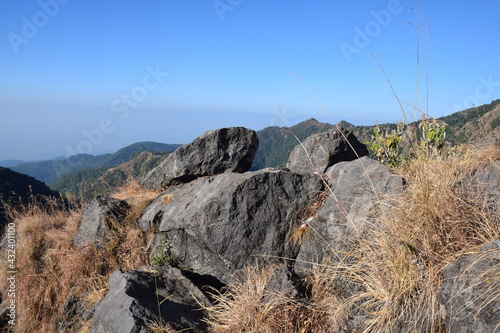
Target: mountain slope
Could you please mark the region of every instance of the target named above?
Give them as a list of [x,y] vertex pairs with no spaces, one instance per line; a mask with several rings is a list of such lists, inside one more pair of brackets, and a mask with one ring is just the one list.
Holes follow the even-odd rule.
[[12,168],[15,171],[29,175],[49,185],[50,185],[58,178],[63,175],[76,170],[94,168],[101,166],[106,159],[109,158],[109,154],[94,156],[86,154],[78,154],[80,155],[71,156],[63,160],[50,160],[46,161],[25,163]]
[[48,185],[52,185],[56,180],[66,174],[79,170],[90,169],[94,169],[103,167],[108,168],[116,166],[127,161],[135,154],[141,151],[146,150],[162,153],[172,151],[178,148],[180,144],[167,144],[151,142],[138,142],[123,148],[112,154],[105,154],[94,156],[86,154],[81,154],[69,157],[63,160],[53,160],[38,162],[25,163],[12,168],[14,170],[18,172],[24,173],[44,182]]
[[457,112],[451,115],[439,118],[448,124],[448,132],[450,139],[458,143],[468,142],[469,141],[484,137],[493,131],[496,127],[500,126],[500,99],[499,99],[491,102],[491,103],[471,108]]

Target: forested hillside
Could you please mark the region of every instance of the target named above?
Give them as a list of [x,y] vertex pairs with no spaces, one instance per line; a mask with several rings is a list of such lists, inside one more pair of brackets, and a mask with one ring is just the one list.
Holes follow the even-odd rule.
[[160,163],[169,153],[155,153],[147,151],[143,151],[136,154],[127,162],[112,168],[102,167],[94,169],[88,169],[75,171],[65,175],[58,179],[51,187],[56,190],[66,195],[70,195],[87,201],[98,195],[108,195],[131,179],[141,179],[152,169]]
[[251,170],[257,170],[268,167],[276,167],[285,165],[290,153],[297,144],[309,136],[313,134],[326,131],[334,127],[334,125],[320,122],[312,118],[291,127],[280,127],[274,126],[265,128],[257,132],[259,142],[259,146],[253,162]]

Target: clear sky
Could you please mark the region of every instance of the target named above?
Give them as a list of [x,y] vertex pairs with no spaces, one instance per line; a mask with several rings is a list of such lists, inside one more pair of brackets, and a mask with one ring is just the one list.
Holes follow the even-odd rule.
[[[350,1],[318,0],[152,0],[140,1],[52,0],[29,1],[21,0],[0,2],[0,159],[44,159],[76,153],[96,154],[113,151],[137,141],[154,141],[168,143],[187,143],[207,130],[230,126],[243,126],[258,130],[271,125],[292,125],[311,117],[330,122],[345,120],[360,125],[370,125],[378,122],[394,122],[404,117],[401,109],[372,54],[376,55],[408,114],[413,117],[412,107],[417,99],[418,108],[437,117],[500,98],[499,36],[500,32],[500,0],[423,1],[420,7],[415,1],[382,0]],[[417,26],[420,32],[420,84],[417,97]],[[428,62],[428,93],[426,82],[426,58]]]

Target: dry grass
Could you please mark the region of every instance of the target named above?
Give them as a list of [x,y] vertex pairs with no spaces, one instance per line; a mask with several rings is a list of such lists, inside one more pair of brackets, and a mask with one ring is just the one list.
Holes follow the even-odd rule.
[[159,321],[153,321],[155,322],[151,322],[147,327],[148,330],[152,333],[175,333],[179,332],[172,328],[170,325],[158,322]]
[[[96,278],[100,272],[108,270],[102,264],[102,260],[98,259],[99,253],[90,249],[84,252],[75,251],[72,242],[81,218],[81,209],[66,210],[62,208],[60,203],[50,199],[45,205],[37,204],[30,204],[17,211],[10,211],[17,229],[16,258],[17,316],[16,332],[46,332],[55,331],[57,324],[65,315],[65,304],[68,297],[100,283]],[[2,271],[2,275],[7,273]]]
[[208,314],[207,322],[211,332],[219,333],[240,332],[259,332],[263,333],[290,332],[325,332],[330,325],[325,311],[312,308],[307,305],[275,292],[269,289],[269,282],[273,274],[273,267],[247,267],[244,276],[240,281],[232,283],[224,294],[218,293],[213,295],[216,304],[211,307],[204,307]]
[[[34,203],[15,209],[10,209],[9,213],[16,226],[17,234],[16,252],[17,286],[17,319],[16,332],[54,332],[59,324],[65,320],[66,313],[65,306],[69,296],[75,296],[82,300],[86,306],[92,306],[103,298],[107,290],[107,279],[112,272],[119,268],[126,270],[136,269],[148,262],[145,236],[136,223],[145,207],[149,204],[156,194],[142,189],[136,182],[131,182],[122,188],[114,196],[121,199],[126,199],[130,206],[128,213],[123,220],[113,226],[113,230],[100,250],[91,245],[79,250],[73,246],[73,238],[77,231],[81,220],[83,208],[77,207],[68,210],[59,202],[50,199],[43,203]],[[3,263],[0,279],[5,280],[7,263]],[[0,287],[3,294],[7,287],[5,283]],[[88,328],[90,323],[82,323],[82,329]]]

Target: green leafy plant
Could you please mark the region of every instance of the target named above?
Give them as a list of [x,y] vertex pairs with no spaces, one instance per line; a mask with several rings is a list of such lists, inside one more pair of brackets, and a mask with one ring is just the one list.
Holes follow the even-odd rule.
[[170,241],[166,238],[165,238],[160,241],[160,243],[155,253],[151,255],[150,259],[150,263],[154,265],[160,266],[164,266],[169,265],[174,267],[178,267],[180,262],[180,258],[176,255],[172,253],[171,245]]
[[399,167],[403,161],[410,159],[424,159],[428,158],[430,154],[436,154],[441,152],[445,144],[446,131],[447,125],[443,122],[439,122],[434,118],[430,122],[424,114],[418,125],[418,130],[417,141],[412,143],[406,142],[405,138],[411,137],[411,135],[405,135],[405,124],[401,121],[397,123],[396,129],[382,131],[378,124],[374,127],[371,141],[365,143],[371,152],[371,156],[375,158],[380,162],[390,167]]
[[373,157],[374,157],[380,162],[391,167],[396,167],[400,165],[402,161],[402,158],[400,153],[402,137],[404,132],[404,126],[403,122],[397,122],[397,128],[389,131],[382,132],[378,124],[374,127],[371,141],[366,143]]
[[422,120],[419,125],[423,142],[426,145],[430,148],[440,150],[444,147],[444,140],[446,136],[446,123],[439,124],[434,117],[430,123],[424,114]]

